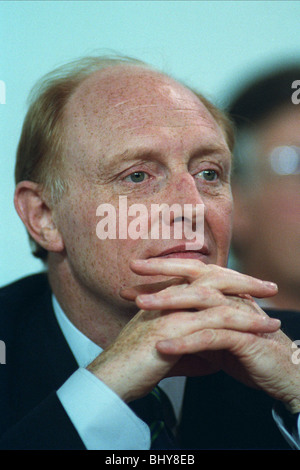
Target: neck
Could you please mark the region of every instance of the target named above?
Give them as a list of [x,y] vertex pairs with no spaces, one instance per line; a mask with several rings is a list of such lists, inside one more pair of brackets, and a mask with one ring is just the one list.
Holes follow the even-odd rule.
[[125,301],[115,302],[110,299],[104,299],[98,294],[87,288],[78,280],[74,276],[66,260],[49,259],[48,268],[50,286],[60,305],[64,312],[72,323],[84,334],[95,343],[105,350],[116,338],[124,327],[137,311],[137,308]]

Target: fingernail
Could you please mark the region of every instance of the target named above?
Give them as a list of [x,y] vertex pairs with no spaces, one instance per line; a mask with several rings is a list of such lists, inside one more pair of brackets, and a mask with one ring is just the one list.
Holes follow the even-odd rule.
[[279,325],[281,325],[281,320],[276,318],[270,318],[270,320],[269,318],[270,322],[274,323],[275,325],[275,323]]
[[272,289],[278,289],[278,287],[276,283],[268,281],[264,281],[264,284],[268,287]]
[[150,294],[142,294],[137,297],[137,300],[144,305],[148,305],[152,304],[155,299],[155,296]]

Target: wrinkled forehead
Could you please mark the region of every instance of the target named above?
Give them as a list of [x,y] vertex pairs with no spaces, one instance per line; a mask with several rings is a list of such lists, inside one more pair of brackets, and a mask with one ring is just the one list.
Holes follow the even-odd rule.
[[86,126],[87,130],[99,125],[99,118],[102,123],[108,122],[116,126],[161,125],[167,120],[170,127],[182,121],[182,116],[188,116],[192,121],[193,117],[203,116],[213,121],[211,115],[195,94],[174,80],[160,73],[138,66],[124,66],[120,65],[103,70],[94,73],[81,84],[70,99],[67,106],[66,115],[69,120],[80,120]]

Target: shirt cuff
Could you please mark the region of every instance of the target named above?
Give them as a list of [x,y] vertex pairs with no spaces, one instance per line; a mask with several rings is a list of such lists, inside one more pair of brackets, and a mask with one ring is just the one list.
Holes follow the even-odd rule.
[[84,444],[88,450],[150,450],[150,431],[148,426],[134,414],[132,410],[115,393],[93,374],[84,368],[79,368],[60,388],[57,392],[58,397]]
[[285,439],[294,450],[300,450],[300,413],[293,414],[288,411],[284,405],[280,402],[276,402],[273,408],[272,413],[274,419],[280,431]]

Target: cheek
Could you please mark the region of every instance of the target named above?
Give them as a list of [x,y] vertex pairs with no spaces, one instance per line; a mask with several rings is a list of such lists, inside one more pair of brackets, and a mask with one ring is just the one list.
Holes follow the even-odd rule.
[[233,213],[232,198],[226,198],[218,202],[214,200],[211,204],[206,204],[206,222],[210,233],[213,239],[216,249],[216,257],[217,255],[216,263],[222,265],[226,264],[232,232],[232,223]]
[[86,204],[82,201],[78,201],[77,203],[69,203],[67,209],[62,212],[62,216],[60,220],[60,228],[67,248],[72,246],[81,245],[81,249],[85,249],[86,241],[89,240],[89,245],[92,246],[96,241],[96,212],[95,208]]
[[228,207],[228,210],[220,211],[217,213],[215,213],[215,223],[214,228],[215,226],[214,234],[215,238],[218,242],[218,245],[227,248],[231,240],[232,230],[232,212]]
[[210,209],[211,213],[211,217],[212,224],[215,224],[216,228],[218,225],[219,230],[225,233],[230,234],[231,230],[233,214],[233,206],[231,198],[226,198],[219,202],[215,202]]
[[58,205],[56,222],[64,241],[67,261],[73,271],[81,271],[87,274],[90,271],[97,269],[99,264],[99,256],[98,252],[99,246],[99,241],[96,234],[96,225],[97,221],[96,212],[96,208],[97,204],[93,198],[87,196],[79,189],[77,192],[73,191],[66,195]]

